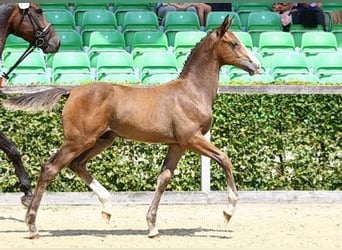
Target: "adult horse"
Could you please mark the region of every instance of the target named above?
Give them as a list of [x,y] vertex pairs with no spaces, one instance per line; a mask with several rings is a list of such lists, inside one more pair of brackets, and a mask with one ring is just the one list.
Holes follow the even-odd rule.
[[[36,4],[31,4],[27,3],[23,4],[9,3],[0,3],[0,60],[3,51],[7,36],[11,33],[23,38],[30,43],[32,48],[37,47],[41,48],[44,53],[52,53],[57,52],[60,42],[59,38],[49,22],[45,18],[41,8]],[[16,173],[19,179],[20,190],[24,192],[24,195],[21,199],[22,203],[27,207],[32,197],[31,185],[22,163],[20,153],[12,142],[0,130],[0,147],[14,164]],[[0,78],[0,82],[5,79]]]
[[8,108],[26,110],[47,110],[52,109],[63,95],[68,97],[63,113],[64,142],[60,150],[43,165],[32,201],[27,211],[26,218],[30,233],[30,238],[38,238],[39,234],[35,224],[37,212],[44,192],[48,185],[62,169],[68,166],[82,179],[83,179],[98,196],[103,206],[102,213],[106,219],[110,220],[111,210],[110,193],[97,181],[90,174],[86,168],[87,161],[111,145],[116,137],[126,138],[151,143],[164,143],[169,146],[167,154],[158,177],[156,191],[146,216],[149,229],[149,238],[159,235],[156,225],[157,208],[162,195],[173,174],[179,160],[186,150],[191,150],[209,157],[217,162],[223,169],[227,178],[228,192],[228,206],[223,212],[225,218],[228,222],[233,213],[237,199],[237,191],[234,181],[232,170],[232,165],[227,155],[217,148],[204,137],[211,127],[212,121],[212,109],[218,88],[219,71],[221,66],[228,64],[237,66],[252,74],[257,73],[260,67],[258,61],[244,46],[232,32],[227,31],[233,21],[226,17],[221,26],[214,30],[199,42],[190,55],[178,79],[162,85],[151,87],[138,87],[100,83],[83,86],[71,89],[57,88],[46,91],[20,96],[5,100],[4,105]]

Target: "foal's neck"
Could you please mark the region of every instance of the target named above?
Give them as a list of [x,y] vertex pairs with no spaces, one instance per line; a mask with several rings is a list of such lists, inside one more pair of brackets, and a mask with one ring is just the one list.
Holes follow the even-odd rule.
[[207,101],[212,105],[213,105],[215,98],[217,94],[218,86],[220,65],[219,64],[215,54],[212,49],[196,48],[190,55],[180,75],[180,79],[185,80],[184,83],[188,89],[190,89],[193,93],[201,96],[201,98],[206,97]]

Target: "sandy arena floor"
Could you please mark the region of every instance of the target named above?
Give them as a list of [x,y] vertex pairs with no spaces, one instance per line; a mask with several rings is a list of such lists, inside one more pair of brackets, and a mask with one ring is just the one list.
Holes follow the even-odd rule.
[[157,222],[161,236],[155,240],[147,238],[147,226],[144,218],[149,205],[118,205],[113,207],[113,214],[110,224],[106,224],[100,216],[101,206],[66,206],[56,205],[52,206],[42,205],[39,211],[37,219],[37,225],[40,231],[40,240],[27,240],[28,230],[23,220],[25,215],[26,209],[20,206],[0,206],[0,248],[103,248],[228,248],[232,249],[251,248],[268,249],[283,248],[287,249],[302,248],[342,249],[342,203],[316,204],[281,204],[277,203],[251,204],[239,204],[230,224],[225,224],[222,215],[223,205],[160,205]]

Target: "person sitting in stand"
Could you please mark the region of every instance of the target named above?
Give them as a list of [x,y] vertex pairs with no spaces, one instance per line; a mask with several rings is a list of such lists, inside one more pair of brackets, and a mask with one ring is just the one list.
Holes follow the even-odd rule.
[[305,27],[310,28],[315,28],[319,25],[322,25],[324,30],[326,30],[325,19],[321,3],[294,3],[291,11],[292,17],[292,24],[301,24]]
[[272,10],[279,13],[280,15],[283,31],[289,31],[290,26],[292,21],[291,16],[291,12],[293,5],[292,3],[274,3],[272,7]]
[[211,6],[207,4],[203,3],[160,3],[157,5],[157,9],[156,11],[158,16],[163,19],[162,23],[164,23],[164,19],[166,15],[169,11],[192,11],[197,13],[199,19],[200,25],[201,26],[205,26],[207,14],[211,11]]

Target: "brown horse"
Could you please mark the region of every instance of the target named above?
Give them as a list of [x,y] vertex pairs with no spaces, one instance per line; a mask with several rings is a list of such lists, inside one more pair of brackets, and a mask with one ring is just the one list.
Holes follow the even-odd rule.
[[[46,53],[56,53],[59,47],[60,41],[50,23],[48,23],[42,13],[42,11],[37,4],[31,4],[1,3],[0,6],[0,60],[3,51],[7,36],[11,33],[23,38],[35,47],[35,46],[41,48]],[[16,175],[18,176],[20,184],[19,184],[21,191],[23,191],[25,195],[21,199],[22,203],[26,206],[30,203],[32,196],[31,185],[22,163],[20,153],[12,142],[0,130],[0,149],[2,149],[13,163],[15,167]],[[0,82],[4,79],[0,77]]]
[[221,66],[228,64],[237,66],[252,74],[259,72],[259,63],[232,32],[227,31],[232,22],[227,16],[222,25],[203,38],[193,50],[178,79],[162,85],[151,87],[139,87],[98,83],[79,87],[71,89],[57,88],[41,92],[8,99],[4,104],[7,108],[27,110],[50,110],[63,95],[69,96],[63,111],[64,143],[60,150],[43,165],[33,198],[26,215],[26,222],[29,228],[31,238],[37,238],[39,234],[35,224],[37,212],[45,189],[61,170],[68,166],[82,179],[83,179],[98,196],[103,206],[103,215],[109,222],[111,211],[111,195],[105,188],[90,175],[86,168],[87,161],[111,145],[116,137],[126,138],[151,143],[166,143],[169,147],[157,183],[156,191],[146,217],[149,230],[149,238],[159,235],[156,225],[157,211],[160,199],[176,168],[178,162],[187,149],[209,157],[217,162],[223,169],[227,178],[228,192],[228,206],[224,211],[224,216],[228,222],[232,215],[237,199],[237,190],[234,182],[231,163],[227,155],[218,149],[204,137],[211,127],[212,121],[212,109],[218,88],[219,71]]

